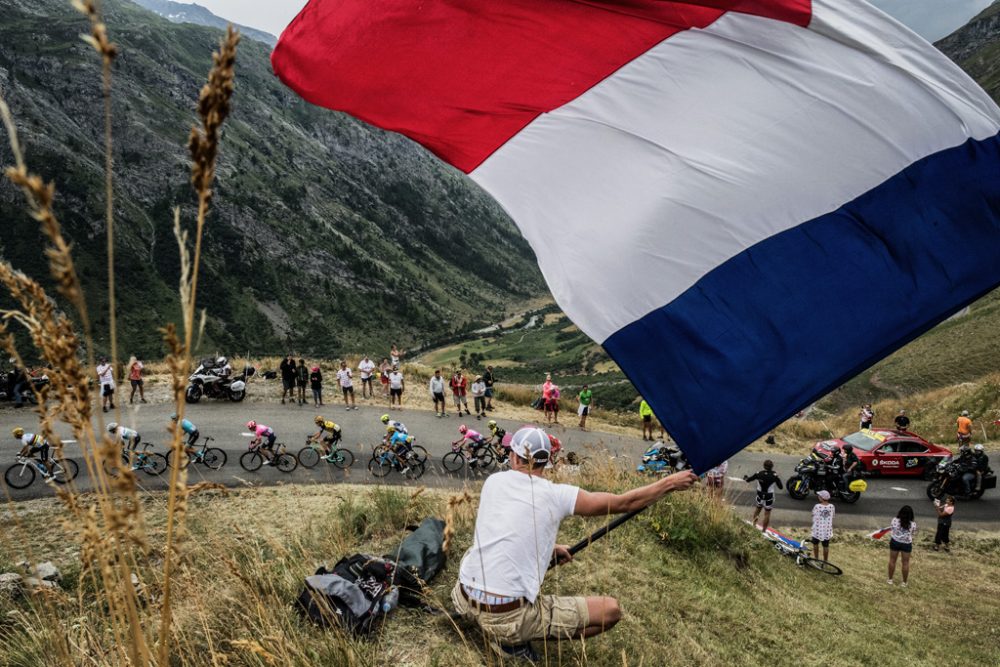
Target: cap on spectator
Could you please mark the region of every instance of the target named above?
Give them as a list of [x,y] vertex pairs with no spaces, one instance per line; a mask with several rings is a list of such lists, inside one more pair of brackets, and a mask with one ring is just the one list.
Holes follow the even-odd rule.
[[829,492],[825,490],[822,490],[817,493],[817,496],[822,500],[829,500],[831,496]]
[[511,450],[522,459],[539,462],[548,461],[551,453],[551,445],[549,437],[542,428],[532,427],[526,427],[518,430],[513,436],[511,443]]

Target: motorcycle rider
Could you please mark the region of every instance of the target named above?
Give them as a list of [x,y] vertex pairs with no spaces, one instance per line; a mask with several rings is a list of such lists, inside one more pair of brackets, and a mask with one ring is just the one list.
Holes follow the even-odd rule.
[[216,371],[221,378],[228,378],[232,372],[232,368],[227,358],[223,356],[219,356],[216,361]]
[[981,489],[983,478],[989,471],[989,459],[985,452],[984,444],[976,444],[973,449],[973,457],[975,465],[976,485],[976,490]]
[[[342,433],[341,426],[332,421],[325,420],[323,416],[318,415],[314,418],[314,422],[320,430],[308,439],[313,442],[319,442],[321,437],[324,448],[324,454],[322,458],[328,460],[333,450],[333,445],[340,441],[342,437]],[[329,434],[323,438],[324,433]]]
[[973,489],[973,484],[977,479],[976,459],[972,449],[967,443],[963,443],[959,449],[959,455],[955,463],[959,473],[963,489],[963,494],[967,496],[971,494]]
[[272,466],[275,464],[277,458],[274,453],[273,449],[276,441],[276,433],[269,427],[251,420],[246,425],[247,429],[255,436],[250,444],[250,448],[257,446],[265,460],[265,465]]
[[30,456],[36,452],[40,454],[39,459],[36,463],[42,473],[44,479],[48,479],[50,475],[48,463],[49,461],[49,444],[47,440],[40,435],[25,432],[23,428],[19,427],[15,427],[12,431],[13,437],[21,442],[22,447],[18,455],[22,457]]
[[847,491],[851,482],[857,475],[859,471],[860,460],[854,452],[853,446],[849,444],[845,444],[841,450],[840,455],[841,460],[840,463],[842,468],[841,479],[843,490]]

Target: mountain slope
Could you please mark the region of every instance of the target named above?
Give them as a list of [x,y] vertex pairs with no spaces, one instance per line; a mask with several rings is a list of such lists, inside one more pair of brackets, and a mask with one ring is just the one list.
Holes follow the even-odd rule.
[[[194,3],[182,3],[169,0],[132,0],[137,4],[175,23],[189,23],[204,26],[224,29],[231,22],[216,15],[206,8]],[[235,25],[242,34],[247,37],[264,43],[272,47],[277,44],[277,37],[264,31],[239,25]]]
[[[544,285],[529,247],[496,203],[461,175],[402,137],[373,129],[348,117],[307,105],[282,86],[271,71],[267,46],[245,39],[239,50],[233,115],[225,129],[212,212],[206,230],[199,306],[209,309],[205,348],[277,353],[293,348],[304,353],[334,355],[343,350],[372,350],[393,340],[408,345],[497,315],[511,302],[544,293]],[[122,49],[114,70],[114,111],[119,327],[124,353],[159,354],[157,327],[177,313],[178,253],[172,232],[172,208],[179,205],[187,225],[195,218],[185,149],[196,97],[221,34],[217,30],[169,22],[125,0],[102,2],[111,37]],[[102,181],[102,123],[98,60],[78,36],[87,31],[85,20],[60,0],[0,0],[0,92],[8,101],[22,130],[30,166],[58,185],[57,211],[73,244],[99,331],[107,321]],[[6,181],[0,187],[0,255],[32,275],[47,278],[37,225],[25,215],[20,196]],[[4,140],[0,162],[11,163]]]

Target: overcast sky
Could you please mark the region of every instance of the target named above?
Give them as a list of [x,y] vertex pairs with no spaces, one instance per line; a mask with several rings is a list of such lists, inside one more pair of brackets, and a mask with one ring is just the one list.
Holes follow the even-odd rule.
[[[965,24],[968,20],[990,4],[993,0],[870,0],[875,4],[931,41],[939,39]],[[219,16],[247,26],[265,30],[277,36],[305,4],[305,0],[196,0]]]

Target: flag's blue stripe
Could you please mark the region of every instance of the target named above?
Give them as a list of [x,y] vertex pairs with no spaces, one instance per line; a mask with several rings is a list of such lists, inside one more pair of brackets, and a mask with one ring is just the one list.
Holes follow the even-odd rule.
[[629,376],[700,473],[733,454],[776,425],[1000,284],[1000,136],[964,144],[925,158],[840,209],[758,243],[710,272],[674,301],[613,334],[604,344],[607,350]]

